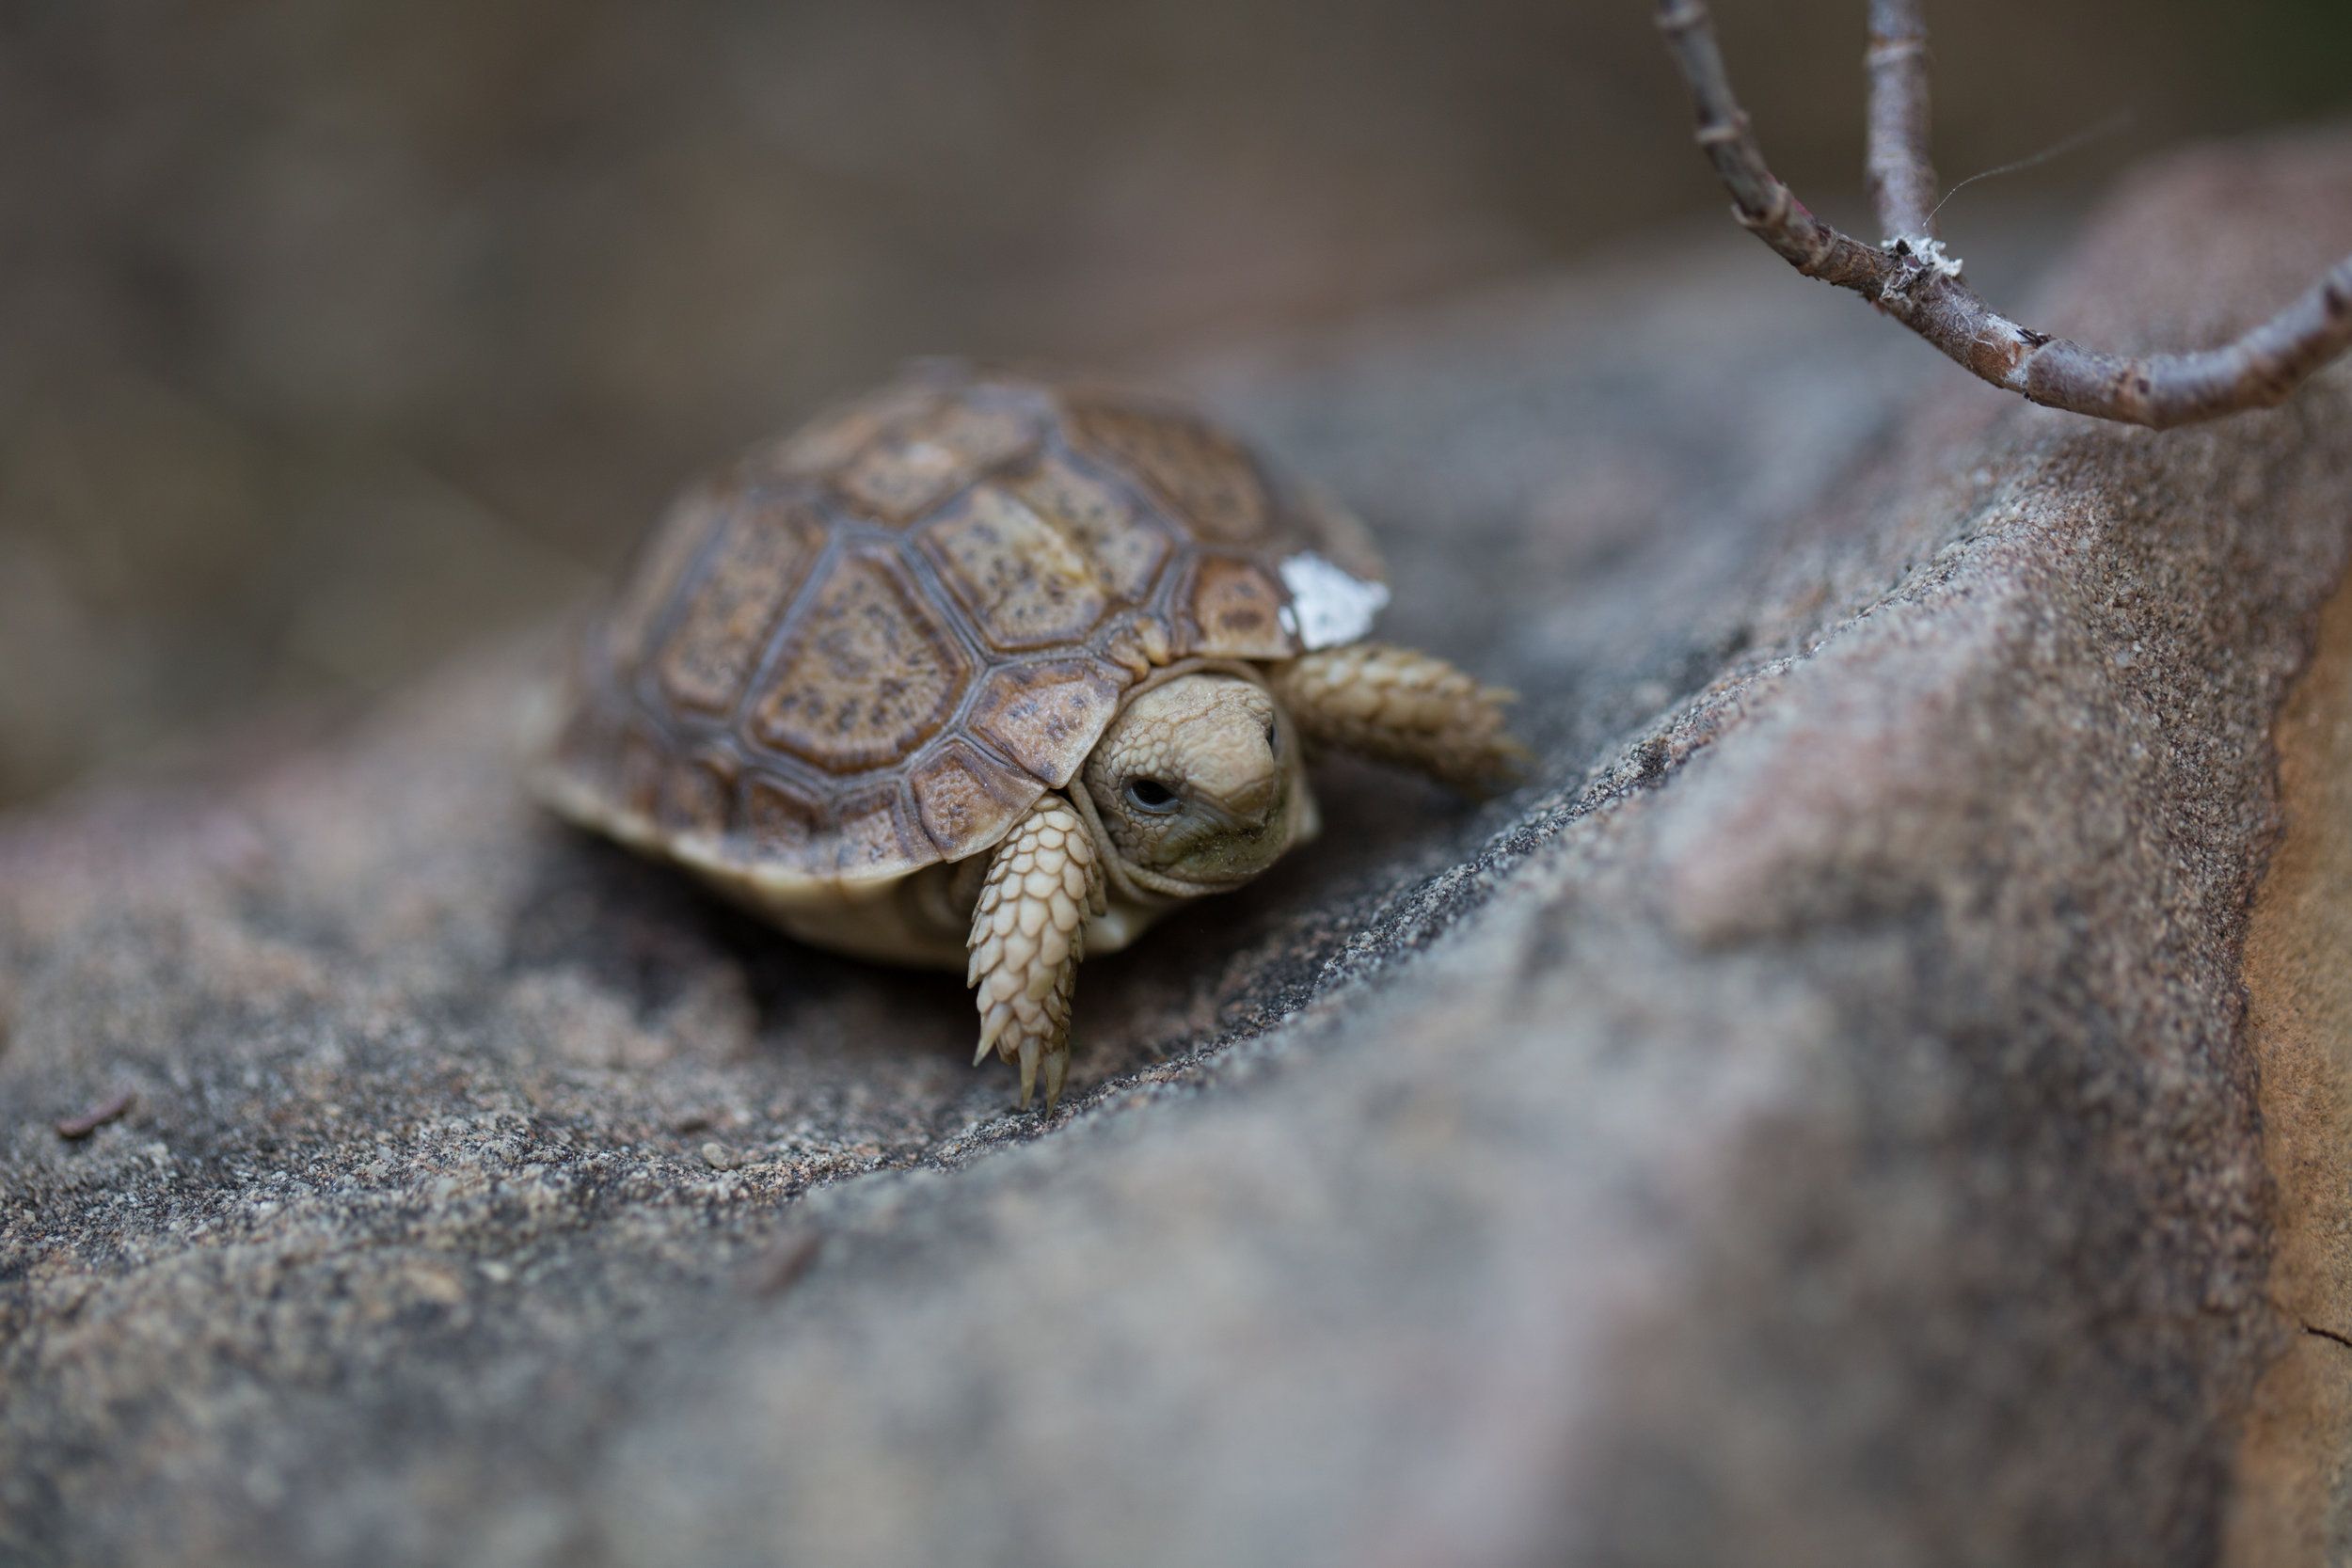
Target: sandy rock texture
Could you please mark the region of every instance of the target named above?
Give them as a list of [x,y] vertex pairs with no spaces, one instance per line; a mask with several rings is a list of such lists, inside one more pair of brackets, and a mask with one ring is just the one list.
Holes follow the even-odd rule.
[[2256,1056],[2265,1159],[2276,1181],[2274,1244],[2267,1292],[2289,1327],[2304,1330],[2265,1370],[2255,1394],[2230,1522],[2234,1560],[2249,1563],[2352,1560],[2352,591],[2340,587],[2323,613],[2318,649],[2276,727],[2281,833],[2250,914],[2246,949],[2247,1032]]
[[[1325,841],[1252,890],[1085,973],[1070,1096],[1055,1119],[1011,1114],[1006,1075],[971,1069],[961,990],[792,949],[657,868],[552,827],[517,796],[510,748],[541,645],[482,651],[343,732],[230,757],[177,787],[88,792],[0,828],[0,1557],[28,1563],[2111,1564],[2319,1561],[2341,1521],[2339,1321],[2345,1188],[2325,1150],[2346,1118],[2323,1049],[2298,1092],[2246,1006],[2249,909],[2279,826],[2272,732],[2352,543],[2352,377],[2331,372],[2286,410],[2169,436],[2100,428],[2010,404],[1728,233],[1354,334],[1195,366],[1194,380],[1371,515],[1403,587],[1390,631],[1519,687],[1537,779],[1478,807],[1341,769]],[[2058,270],[2036,325],[2129,346],[2202,341],[2265,309],[2352,244],[2352,143],[2325,140],[2197,153],[2135,183]],[[2300,953],[2334,906],[2325,875],[2265,914]],[[75,1138],[56,1126],[130,1091],[124,1113]]]

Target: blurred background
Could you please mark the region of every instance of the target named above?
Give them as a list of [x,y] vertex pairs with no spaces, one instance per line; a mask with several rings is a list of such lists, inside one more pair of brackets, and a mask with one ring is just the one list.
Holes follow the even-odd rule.
[[[468,644],[550,612],[609,571],[667,492],[691,472],[915,353],[950,352],[1149,369],[1566,265],[1594,248],[1685,242],[1723,217],[1642,0],[0,0],[0,804],[34,798],[99,767],[147,766],[279,711],[333,712]],[[2129,130],[1992,190],[2067,200],[2167,144],[2328,115],[2352,97],[2352,8],[2339,0],[1947,0],[1930,8],[1937,33],[1937,163],[1947,180],[2028,153],[2126,109]],[[1829,215],[1859,224],[1861,0],[1717,0],[1734,71],[1780,171]],[[1945,214],[1964,253],[1968,228],[1972,191]]]

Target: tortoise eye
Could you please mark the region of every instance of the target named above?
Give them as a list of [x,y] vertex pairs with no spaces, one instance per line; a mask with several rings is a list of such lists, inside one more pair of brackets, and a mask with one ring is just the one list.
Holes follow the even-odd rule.
[[1177,794],[1157,779],[1136,778],[1126,784],[1125,795],[1129,803],[1143,811],[1155,814],[1164,814],[1175,811],[1181,802]]
[[1281,753],[1280,737],[1278,722],[1269,720],[1264,728],[1264,736],[1270,754],[1279,759]]

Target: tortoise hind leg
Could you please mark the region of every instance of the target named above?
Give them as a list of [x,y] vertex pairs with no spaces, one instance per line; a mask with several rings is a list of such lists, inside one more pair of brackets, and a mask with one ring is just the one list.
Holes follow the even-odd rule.
[[1104,911],[1104,883],[1099,852],[1086,825],[1067,800],[1052,793],[1041,799],[994,851],[972,917],[966,985],[976,989],[981,1029],[976,1066],[993,1049],[1005,1061],[1019,1063],[1022,1104],[1026,1109],[1041,1065],[1049,1112],[1059,1098],[1067,1065],[1070,1009],[1089,916]]
[[1441,658],[1413,650],[1376,643],[1356,643],[1308,653],[1269,671],[1269,685],[1309,741],[1412,769],[1468,793],[1484,793],[1518,778],[1530,760],[1530,752],[1506,732],[1502,709],[1515,694],[1486,685]]

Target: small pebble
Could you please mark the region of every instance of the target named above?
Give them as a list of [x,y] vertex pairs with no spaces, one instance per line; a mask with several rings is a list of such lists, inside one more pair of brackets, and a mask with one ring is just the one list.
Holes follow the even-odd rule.
[[736,1152],[714,1141],[703,1143],[699,1151],[704,1161],[715,1170],[733,1170],[743,1163],[741,1157]]

